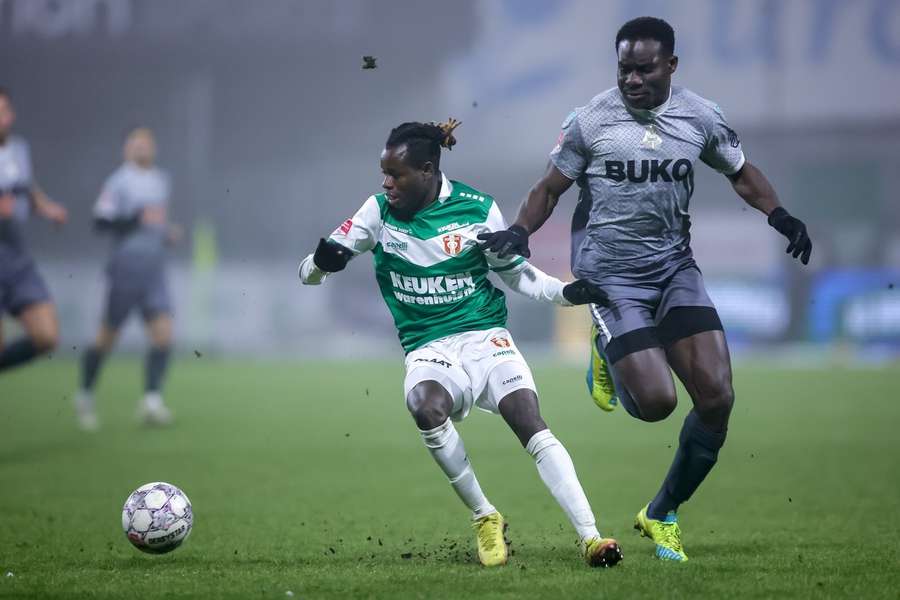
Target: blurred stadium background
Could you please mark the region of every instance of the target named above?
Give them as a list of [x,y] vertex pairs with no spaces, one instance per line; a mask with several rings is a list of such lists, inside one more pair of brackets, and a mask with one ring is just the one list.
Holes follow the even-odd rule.
[[[159,163],[174,176],[172,219],[187,226],[187,241],[174,251],[172,287],[176,300],[176,338],[179,349],[230,355],[400,357],[401,352],[366,257],[324,288],[299,288],[297,261],[380,186],[378,156],[390,128],[406,120],[462,119],[457,149],[444,157],[444,171],[496,196],[509,219],[542,170],[566,114],[615,82],[614,34],[624,20],[646,13],[671,21],[681,62],[676,82],[718,102],[743,140],[748,157],[769,175],[789,209],[808,222],[816,248],[808,269],[784,257],[784,241],[735,195],[724,178],[700,166],[693,203],[693,244],[735,351],[743,357],[894,360],[900,352],[900,128],[900,2],[893,0],[683,0],[677,3],[658,0],[458,0],[451,2],[328,0],[0,0],[0,85],[10,88],[18,114],[17,131],[30,141],[38,180],[53,198],[69,207],[71,221],[61,232],[32,219],[27,236],[60,309],[64,353],[90,340],[99,321],[107,240],[92,235],[90,212],[104,178],[118,165],[125,132],[140,124],[153,128],[159,138]],[[511,297],[511,329],[530,357],[586,357],[587,312],[563,311]],[[577,194],[571,190],[534,242],[536,264],[562,278],[568,274],[568,224]],[[144,345],[137,321],[131,323],[119,347],[136,350]],[[377,70],[361,70],[361,55],[377,56]]]

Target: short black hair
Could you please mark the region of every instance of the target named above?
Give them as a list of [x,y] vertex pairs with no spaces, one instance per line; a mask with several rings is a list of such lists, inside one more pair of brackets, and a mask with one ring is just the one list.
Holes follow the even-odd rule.
[[10,93],[7,88],[0,86],[0,97],[4,97],[11,101],[12,98]]
[[659,42],[664,53],[668,56],[674,55],[675,41],[674,30],[665,20],[653,17],[645,16],[633,19],[627,22],[619,29],[615,41],[616,51],[622,40],[635,41],[641,39],[651,39]]
[[407,148],[407,160],[414,168],[420,168],[427,162],[432,162],[437,170],[440,164],[441,146],[450,149],[457,142],[452,132],[460,124],[451,118],[447,123],[434,123],[406,122],[392,129],[384,147],[391,148],[406,144]]

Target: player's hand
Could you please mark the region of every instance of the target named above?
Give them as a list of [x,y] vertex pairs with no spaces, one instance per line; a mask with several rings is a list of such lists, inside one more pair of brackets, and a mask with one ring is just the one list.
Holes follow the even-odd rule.
[[478,234],[477,239],[483,242],[479,244],[479,248],[484,251],[495,252],[498,258],[504,258],[509,255],[517,254],[529,259],[531,254],[528,245],[528,241],[529,233],[525,228],[519,225],[512,225],[508,229],[500,231]]
[[573,305],[596,304],[606,307],[610,307],[610,299],[606,292],[599,287],[584,279],[580,279],[564,286],[562,292],[565,299]]
[[173,224],[168,225],[166,236],[166,240],[168,245],[172,246],[177,244],[181,242],[184,237],[184,228],[179,224]]
[[50,201],[48,201],[42,205],[40,210],[42,216],[58,226],[60,226],[66,223],[68,218],[68,212],[66,208],[60,204]]
[[5,219],[10,219],[14,216],[15,210],[15,196],[7,193],[0,193],[0,219],[7,220]]
[[143,225],[156,226],[160,226],[165,225],[167,217],[167,212],[165,206],[148,206],[142,209],[140,218]]
[[795,258],[800,257],[801,262],[805,265],[808,264],[812,249],[812,244],[807,232],[805,224],[800,220],[792,216],[782,207],[778,207],[772,211],[768,217],[768,223],[788,239],[789,243],[785,252],[791,254]]
[[316,267],[320,270],[329,273],[339,272],[344,269],[349,261],[352,257],[352,252],[347,248],[336,242],[321,238],[313,256],[313,261]]

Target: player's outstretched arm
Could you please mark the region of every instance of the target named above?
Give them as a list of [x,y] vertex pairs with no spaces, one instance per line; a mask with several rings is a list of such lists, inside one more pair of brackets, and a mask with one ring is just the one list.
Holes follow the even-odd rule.
[[382,225],[381,210],[375,196],[370,196],[354,216],[346,220],[327,238],[321,238],[314,253],[306,257],[300,264],[299,275],[303,284],[316,285],[322,283],[328,274],[341,271],[355,255],[374,249]]
[[561,173],[553,163],[549,161],[547,170],[543,176],[531,189],[520,207],[516,222],[506,230],[480,234],[477,238],[483,242],[479,245],[484,251],[496,252],[499,258],[504,258],[509,255],[517,254],[528,258],[531,254],[528,244],[529,235],[539,229],[552,213],[562,194],[572,185],[573,181]]
[[497,272],[497,274],[511,290],[535,300],[566,306],[572,306],[593,303],[605,306],[609,305],[609,299],[606,293],[598,287],[585,280],[580,280],[567,284],[556,278],[549,275],[527,262],[523,261],[514,268]]
[[62,205],[51,200],[43,190],[37,183],[33,183],[30,189],[30,196],[32,204],[37,214],[57,225],[62,225],[66,223],[68,216],[67,209]]
[[763,173],[749,162],[745,162],[741,169],[737,173],[728,176],[736,192],[746,203],[767,215],[769,224],[787,238],[789,242],[786,252],[790,254],[795,258],[799,258],[804,265],[808,264],[812,249],[812,244],[805,225],[802,221],[791,215],[781,205],[773,187]]
[[343,270],[353,255],[351,250],[334,241],[321,238],[315,252],[307,256],[301,263],[299,269],[299,274],[302,284],[317,285],[323,282],[328,274]]

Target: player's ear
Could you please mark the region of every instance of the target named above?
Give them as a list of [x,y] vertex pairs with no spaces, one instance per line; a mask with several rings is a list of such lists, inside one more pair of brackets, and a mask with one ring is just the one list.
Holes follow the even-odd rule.
[[670,75],[675,72],[677,68],[678,64],[678,56],[672,55],[668,60],[669,70]]
[[433,177],[436,170],[434,165],[431,161],[427,161],[422,165],[421,170],[425,177]]

